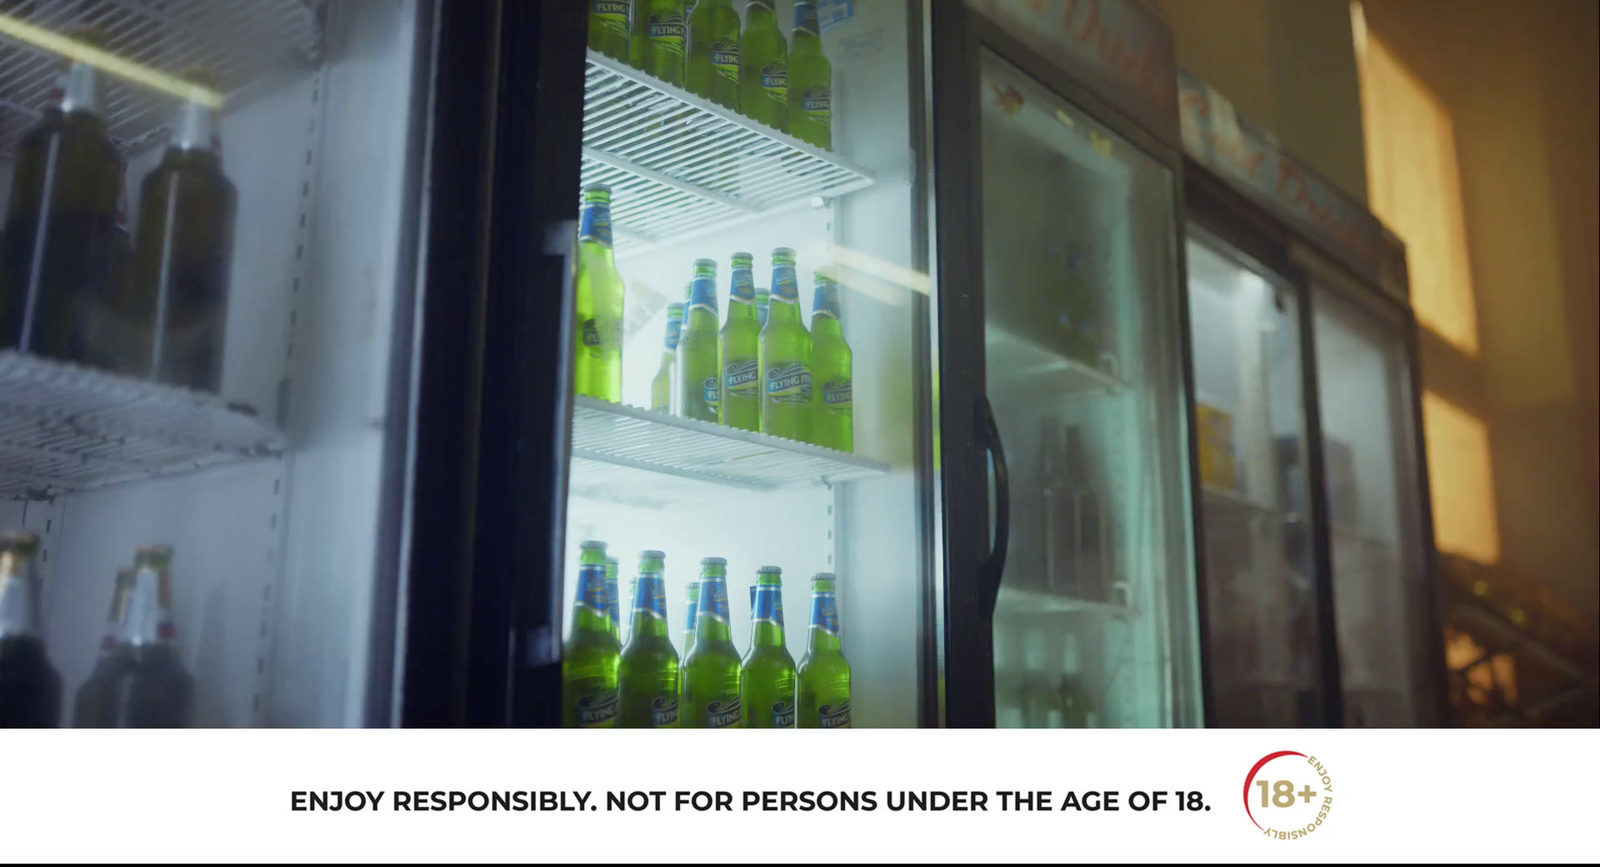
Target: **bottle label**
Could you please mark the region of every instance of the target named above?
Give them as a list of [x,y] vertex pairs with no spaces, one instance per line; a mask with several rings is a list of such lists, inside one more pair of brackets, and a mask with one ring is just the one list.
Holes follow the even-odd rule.
[[708,408],[715,410],[720,406],[720,388],[717,376],[713,375],[703,379],[702,383],[705,403]]
[[739,76],[740,46],[737,41],[713,41],[710,52],[713,69],[719,74],[737,83]]
[[747,268],[737,268],[732,271],[731,288],[731,300],[740,303],[756,303],[756,289],[753,282],[753,275],[751,270]]
[[769,64],[760,69],[761,85],[765,94],[778,104],[787,105],[788,75],[787,66],[779,64]]
[[686,629],[691,635],[696,631],[698,614],[698,599],[695,597],[690,597],[686,604],[687,620]]
[[682,323],[681,319],[670,319],[667,324],[665,340],[665,348],[669,351],[675,351],[681,338]]
[[600,26],[615,36],[626,37],[628,28],[628,17],[630,3],[626,0],[593,0],[591,20],[591,26]]
[[651,14],[647,21],[647,38],[658,45],[658,49],[669,55],[681,56],[683,52],[683,44],[686,37],[686,26],[682,15],[670,12]]
[[831,703],[820,704],[818,708],[819,728],[851,728],[851,703],[849,699]]
[[706,719],[708,728],[722,728],[739,726],[742,720],[742,699],[738,696],[732,696],[708,702],[706,706]]
[[699,614],[703,617],[708,617],[719,623],[727,623],[729,619],[728,600],[725,579],[704,578],[702,584]]
[[662,621],[666,620],[666,605],[664,584],[659,576],[640,577],[635,593],[633,604],[633,610],[636,616],[642,614]]
[[773,703],[771,710],[773,726],[777,728],[794,728],[796,719],[796,707],[793,699],[781,699]]
[[850,416],[852,412],[853,380],[833,380],[825,383],[823,399],[826,410],[831,414],[839,416]]
[[601,342],[599,330],[594,319],[585,319],[581,328],[583,345],[587,347],[596,347],[600,346]]
[[780,627],[784,626],[781,599],[781,588],[774,586],[765,586],[757,585],[756,590],[756,597],[754,613],[754,622],[759,623],[769,623]]
[[804,90],[801,95],[802,110],[812,120],[820,122],[825,126],[831,124],[831,89],[823,86],[813,86]]
[[766,391],[769,399],[775,403],[793,405],[806,405],[812,401],[812,373],[808,365],[797,361],[776,364],[767,371]]
[[579,727],[593,727],[612,722],[618,714],[619,706],[618,690],[611,690],[582,696],[578,700],[577,714]]
[[613,241],[609,204],[588,204],[583,207],[580,226],[579,241],[598,243],[608,248],[612,247]]
[[579,570],[578,604],[583,608],[598,616],[608,616],[608,593],[606,583],[605,569],[603,564],[582,564]]
[[685,312],[685,321],[695,309],[708,311],[714,315],[718,313],[716,282],[714,275],[697,275],[694,279],[692,285],[690,306]]
[[833,636],[839,636],[839,628],[835,597],[834,593],[814,593],[812,603],[811,628]]
[[650,702],[652,726],[657,728],[672,727],[677,724],[679,701],[677,697],[668,695],[655,697]]
[[773,278],[773,287],[770,296],[772,300],[790,304],[797,304],[799,300],[798,285],[795,269],[791,266],[775,267]]
[[756,390],[760,377],[758,359],[744,358],[727,363],[724,369],[724,381],[726,389],[734,396],[742,398],[756,398]]
[[606,583],[608,616],[613,624],[620,625],[620,603],[617,579],[613,576],[607,576]]

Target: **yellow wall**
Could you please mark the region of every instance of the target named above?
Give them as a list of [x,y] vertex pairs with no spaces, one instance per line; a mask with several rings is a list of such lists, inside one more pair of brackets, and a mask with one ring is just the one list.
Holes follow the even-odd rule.
[[[1600,618],[1600,468],[1597,464],[1600,268],[1597,258],[1597,79],[1598,6],[1586,0],[1364,0],[1365,22],[1443,102],[1454,124],[1477,353],[1429,332],[1422,335],[1424,387],[1455,411],[1454,421],[1483,422],[1490,453],[1493,503],[1454,504],[1441,515],[1487,515],[1499,525],[1499,558],[1510,570],[1547,585],[1577,607],[1592,627]],[[1179,62],[1234,100],[1242,113],[1277,131],[1282,145],[1364,200],[1367,188],[1359,82],[1347,0],[1154,0],[1175,31]],[[1471,490],[1482,465],[1462,466],[1429,454],[1436,495]],[[1459,445],[1461,436],[1439,437]]]

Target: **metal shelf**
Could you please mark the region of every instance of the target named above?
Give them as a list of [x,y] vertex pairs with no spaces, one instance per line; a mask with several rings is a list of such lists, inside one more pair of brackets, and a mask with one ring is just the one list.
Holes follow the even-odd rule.
[[1136,615],[1136,610],[1129,605],[1105,601],[1089,600],[1051,592],[1002,586],[997,599],[997,610],[998,614],[1016,616],[1079,613],[1118,618],[1130,618]]
[[[144,67],[177,76],[196,64],[216,74],[231,104],[250,99],[274,68],[311,65],[320,60],[323,6],[321,0],[84,0],[71,2],[42,0],[26,3],[8,3],[0,23],[0,158],[9,158],[20,136],[39,118],[59,73],[60,57],[18,36],[15,22],[65,35],[79,24],[93,27],[105,35],[109,52]],[[173,111],[174,98],[106,74],[106,113],[111,136],[135,151],[161,140]]]
[[769,490],[798,485],[827,485],[887,474],[889,464],[813,445],[579,396],[575,398],[572,433],[572,473],[570,488],[573,495],[640,505],[661,506],[717,494],[728,487],[750,490]]
[[206,466],[280,454],[287,445],[282,433],[244,407],[229,404],[218,397],[4,350],[0,352],[0,498],[45,498],[72,491],[141,478],[184,472]]
[[866,172],[830,152],[815,147],[591,50],[588,55],[582,154],[582,183],[607,183],[613,188],[612,220],[616,250],[622,253],[687,232],[745,220],[755,215],[871,186],[873,180]]

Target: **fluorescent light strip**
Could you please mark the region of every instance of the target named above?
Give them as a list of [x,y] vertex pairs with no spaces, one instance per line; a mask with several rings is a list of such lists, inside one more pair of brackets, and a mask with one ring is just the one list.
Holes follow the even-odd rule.
[[102,71],[136,84],[186,100],[197,102],[213,109],[221,109],[225,97],[216,91],[150,68],[45,28],[30,24],[0,13],[0,35],[4,35],[68,59],[89,64]]

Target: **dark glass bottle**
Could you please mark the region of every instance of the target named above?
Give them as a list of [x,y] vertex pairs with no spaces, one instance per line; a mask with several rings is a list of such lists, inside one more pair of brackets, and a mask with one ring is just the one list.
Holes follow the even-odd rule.
[[[141,186],[133,287],[126,315],[142,325],[148,343],[146,373],[159,381],[214,393],[221,387],[236,199],[235,188],[223,173],[214,109],[198,96],[184,102],[173,125],[173,136],[159,166],[146,176]],[[216,92],[214,79],[202,72],[189,72],[186,79]]]
[[[0,255],[0,347],[81,363],[88,360],[88,319],[92,301],[102,293],[110,272],[122,163],[107,131],[100,73],[86,62],[68,62],[39,122],[19,142]],[[79,41],[104,44],[94,32],[74,32]]]

